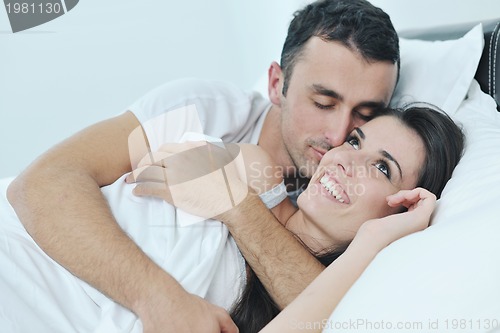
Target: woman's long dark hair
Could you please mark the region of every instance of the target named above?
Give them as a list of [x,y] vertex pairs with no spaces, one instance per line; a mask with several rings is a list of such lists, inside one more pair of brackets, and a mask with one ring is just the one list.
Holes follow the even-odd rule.
[[[247,284],[238,302],[230,313],[233,320],[238,327],[240,333],[253,333],[258,332],[278,314],[280,310],[252,269],[249,268]],[[342,254],[347,246],[341,248],[315,255],[316,259],[321,262],[324,266],[328,266]]]
[[[413,106],[406,109],[394,109],[386,108],[377,113],[377,116],[393,116],[400,120],[403,125],[415,131],[423,141],[426,151],[426,158],[416,186],[425,188],[434,194],[439,198],[447,182],[451,177],[453,171],[462,156],[465,143],[465,137],[462,131],[447,114],[428,106]],[[280,312],[278,307],[268,293],[254,272],[250,268],[247,284],[238,302],[231,312],[231,317],[238,327],[241,333],[251,333],[258,332]],[[338,258],[345,250],[348,244],[341,248],[337,248],[314,255],[325,267]]]

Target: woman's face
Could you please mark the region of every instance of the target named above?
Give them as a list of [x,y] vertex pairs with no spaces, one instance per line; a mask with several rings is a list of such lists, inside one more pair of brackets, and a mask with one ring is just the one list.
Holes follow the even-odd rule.
[[304,216],[303,226],[290,226],[291,231],[295,232],[309,246],[314,250],[320,250],[331,246],[344,244],[352,239],[362,223],[370,219],[377,218],[396,213],[401,209],[388,206],[386,197],[403,189],[413,189],[416,185],[419,173],[424,163],[425,149],[423,141],[413,130],[403,125],[397,118],[389,116],[381,116],[354,130],[348,137],[344,144],[327,152],[322,159],[306,190],[298,197],[298,204]]

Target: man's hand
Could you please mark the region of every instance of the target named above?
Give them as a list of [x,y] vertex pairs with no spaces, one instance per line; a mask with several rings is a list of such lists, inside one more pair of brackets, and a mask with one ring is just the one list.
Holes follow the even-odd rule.
[[138,183],[133,193],[138,196],[150,196],[159,198],[189,213],[206,218],[213,218],[232,209],[242,201],[248,193],[248,187],[246,183],[243,158],[239,147],[234,144],[216,144],[205,142],[190,142],[186,143],[178,143],[166,144],[157,151],[143,158],[136,169],[127,176],[126,180],[129,184],[133,182]]
[[[237,327],[224,309],[214,305],[197,296],[183,292],[180,296],[171,297],[168,299],[163,295],[158,295],[150,299],[142,308],[142,312],[140,316],[143,323],[143,333],[196,333],[200,332],[215,333],[235,333],[239,332]],[[171,307],[172,311],[164,312]]]

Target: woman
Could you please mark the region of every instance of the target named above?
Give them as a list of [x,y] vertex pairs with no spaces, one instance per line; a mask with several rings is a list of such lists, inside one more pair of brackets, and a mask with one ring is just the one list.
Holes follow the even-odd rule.
[[[280,191],[273,190],[282,182],[278,172],[263,172],[273,166],[272,159],[255,146],[241,146],[245,161],[260,162],[248,165],[245,175],[237,175],[238,171],[225,168],[220,178],[225,190],[229,180],[231,193],[234,203],[247,193],[247,182],[241,181],[245,176],[254,190],[271,197],[269,205],[280,221],[327,264],[343,252],[357,233],[356,240],[342,258],[329,267],[328,271],[341,272],[345,282],[336,289],[340,298],[360,272],[335,268],[346,261],[359,262],[361,271],[374,254],[393,240],[425,227],[433,210],[435,198],[430,192],[438,196],[460,157],[463,145],[462,133],[446,115],[424,108],[414,108],[401,113],[389,110],[382,116],[355,130],[343,145],[334,149],[325,155],[308,188],[299,198],[299,210],[295,209]],[[213,178],[195,177],[194,183],[186,182],[165,186],[163,176],[166,169],[175,169],[178,163],[164,168],[161,164],[147,168],[138,178],[139,186],[129,185],[121,179],[102,190],[119,224],[154,261],[178,280],[186,290],[229,310],[240,297],[238,305],[233,309],[233,318],[242,331],[258,331],[279,312],[252,272],[247,276],[247,266],[224,225],[185,213],[189,211],[198,215],[212,217],[223,212],[226,206],[213,211],[213,201],[204,203],[211,209],[205,210],[197,195],[208,192],[219,205],[221,193],[227,196],[227,192],[204,184]],[[76,321],[85,326],[81,331],[106,332],[117,331],[138,332],[143,331],[140,322],[134,314],[115,303],[53,262],[39,250],[16,219],[15,214],[7,214],[2,222],[6,236],[0,244],[0,258],[2,263],[17,263],[25,261],[17,254],[35,251],[36,259],[13,275],[6,272],[0,279],[0,293],[8,295],[12,292],[12,284],[27,280],[29,287],[19,285],[14,296],[23,301],[36,295],[37,303],[28,307],[36,314],[43,313],[45,322],[51,322],[51,316],[60,314],[72,324]],[[377,232],[378,237],[366,239],[364,235],[374,230],[387,215],[396,220],[413,220],[401,229],[401,223],[387,223],[395,232]],[[168,200],[184,209],[177,209],[161,200],[138,197],[147,193],[150,188],[156,188],[155,196]],[[48,283],[54,281],[54,288],[39,287],[35,278]],[[186,163],[181,165],[180,175],[190,174],[186,166],[203,164]],[[65,304],[79,303],[76,312],[71,305],[60,311],[61,298]],[[38,269],[45,264],[49,271]],[[407,213],[399,214],[404,208],[409,208]],[[53,304],[55,311],[48,311]],[[172,145],[178,149],[184,145]],[[234,165],[242,161],[236,158]],[[256,176],[255,170],[262,170]],[[419,186],[427,189],[413,189]],[[365,244],[373,244],[365,249]],[[275,199],[282,200],[278,205]]]
[[[334,260],[355,240],[341,260],[330,266],[325,274],[330,277],[342,272],[341,280],[334,289],[336,293],[326,304],[335,305],[376,253],[391,242],[409,233],[425,228],[428,224],[435,203],[461,156],[464,143],[463,133],[445,114],[428,108],[413,107],[406,110],[386,110],[382,115],[353,131],[344,144],[329,151],[323,158],[307,189],[298,198],[298,211],[286,200],[272,210],[276,217],[308,247],[326,266]],[[159,165],[150,167],[148,176],[138,177],[139,184],[135,191],[137,195],[155,195],[196,214],[206,216],[215,216],[214,204],[220,200],[221,189],[227,188],[229,169],[224,180],[219,179],[222,186],[200,183],[196,184],[197,188],[213,189],[209,196],[193,200],[193,191],[190,185],[165,191],[158,187],[159,171],[163,168]],[[232,311],[233,318],[242,332],[256,332],[280,311],[251,271],[245,291],[238,304]],[[259,186],[250,186],[255,190],[268,189],[280,181],[279,172],[266,172],[276,178],[261,176],[257,183],[248,168],[249,163],[245,163],[247,181]],[[246,161],[260,161],[260,170],[265,170],[272,162],[270,157],[262,156],[263,152],[241,147]],[[246,190],[246,182],[232,179],[230,189],[235,198]],[[165,148],[166,155],[177,153],[187,147],[173,146]],[[332,307],[324,306],[322,314],[330,315]],[[197,162],[183,163],[183,171],[187,165],[201,165]],[[347,269],[344,262],[349,262]]]

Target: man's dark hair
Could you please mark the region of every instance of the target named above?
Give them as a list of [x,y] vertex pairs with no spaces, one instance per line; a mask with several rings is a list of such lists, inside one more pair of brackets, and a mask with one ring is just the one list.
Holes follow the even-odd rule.
[[388,14],[364,0],[319,0],[308,5],[301,10],[295,12],[294,17],[289,26],[288,33],[282,51],[280,63],[284,76],[283,95],[286,96],[289,82],[295,65],[301,55],[308,40],[312,37],[318,37],[325,41],[335,41],[358,53],[368,62],[385,61],[397,64],[399,77],[400,60],[399,47],[399,39]]

